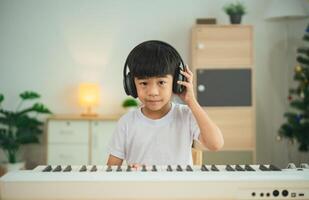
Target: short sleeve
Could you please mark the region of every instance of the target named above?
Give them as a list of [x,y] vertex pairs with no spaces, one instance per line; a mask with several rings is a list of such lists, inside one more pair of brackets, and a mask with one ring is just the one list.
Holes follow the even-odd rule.
[[117,126],[112,136],[108,146],[108,152],[112,155],[121,159],[125,159],[125,149],[126,131],[126,125],[123,120],[119,120],[117,124]]

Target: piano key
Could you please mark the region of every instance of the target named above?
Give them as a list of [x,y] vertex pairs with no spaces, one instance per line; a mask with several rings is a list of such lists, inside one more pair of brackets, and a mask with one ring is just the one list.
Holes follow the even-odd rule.
[[132,166],[130,165],[128,165],[126,170],[127,172],[131,172],[132,170]]
[[62,168],[61,169],[61,165],[57,165],[55,169],[54,168],[53,172],[61,172]]
[[272,171],[283,171],[281,169],[276,166],[272,164],[270,164],[269,169]]
[[157,171],[156,165],[152,165],[152,167],[151,171]]
[[245,166],[245,170],[248,171],[255,171],[250,165],[246,164]]
[[72,171],[72,169],[71,165],[69,165],[62,171],[64,172],[68,172]]
[[268,169],[265,165],[260,164],[262,165],[259,165],[259,169],[262,171],[269,171],[269,167]]
[[94,164],[90,170],[92,172],[96,172],[97,170],[96,164],[95,166]]
[[219,169],[215,166],[217,165],[211,165],[211,171],[219,171]]
[[80,170],[78,171],[83,172],[87,171],[87,169],[85,165],[83,165],[80,169]]
[[48,165],[47,167],[43,169],[43,172],[51,172],[52,170],[52,169],[51,165]]
[[235,167],[236,171],[245,171],[245,169],[243,169],[240,165],[236,165]]
[[147,171],[146,166],[147,165],[142,165],[142,170],[140,171],[145,172]]
[[106,172],[111,172],[112,170],[112,166],[111,165],[107,165],[109,166],[107,167]]
[[186,171],[193,171],[192,167],[189,165],[186,166]]
[[224,168],[228,171],[234,171],[236,170],[229,165],[226,165],[226,168]]
[[167,170],[168,171],[173,171],[171,165],[168,165]]
[[209,171],[207,167],[205,167],[207,166],[203,164],[201,167],[201,171]]
[[183,171],[183,170],[180,165],[177,165],[176,171]]
[[117,172],[121,172],[122,170],[121,165],[118,165],[116,170]]

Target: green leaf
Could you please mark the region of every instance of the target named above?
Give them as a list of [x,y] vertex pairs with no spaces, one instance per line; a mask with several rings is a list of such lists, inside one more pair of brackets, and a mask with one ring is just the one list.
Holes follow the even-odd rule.
[[23,100],[27,100],[40,98],[40,95],[38,93],[31,91],[26,91],[22,93],[21,92],[20,96]]
[[2,103],[4,99],[4,95],[0,93],[0,105]]
[[51,111],[44,105],[40,103],[37,103],[33,105],[32,109],[37,112],[40,113],[51,114]]

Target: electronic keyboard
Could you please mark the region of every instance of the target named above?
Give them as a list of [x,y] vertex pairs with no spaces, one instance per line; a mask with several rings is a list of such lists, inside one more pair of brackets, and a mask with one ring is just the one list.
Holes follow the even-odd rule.
[[154,165],[150,166],[143,165],[138,167],[126,166],[97,166],[93,165],[75,166],[65,165],[45,166],[41,165],[32,170],[24,170],[9,172],[0,178],[0,199],[5,200],[46,200],[57,199],[76,200],[85,199],[89,200],[122,199],[172,199],[227,200],[276,199],[283,199],[287,200],[294,199],[309,199],[309,168],[308,164],[302,164],[298,167],[291,163],[284,170],[272,165],[212,165],[190,166],[174,165],[158,166]]

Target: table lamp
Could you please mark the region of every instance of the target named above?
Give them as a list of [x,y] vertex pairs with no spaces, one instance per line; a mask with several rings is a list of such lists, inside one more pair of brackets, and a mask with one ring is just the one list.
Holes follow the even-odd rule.
[[90,83],[81,83],[79,86],[79,102],[81,106],[86,107],[86,112],[81,114],[83,115],[82,116],[94,117],[99,115],[97,114],[92,112],[92,109],[95,105],[96,107],[99,103],[100,88],[98,84]]

